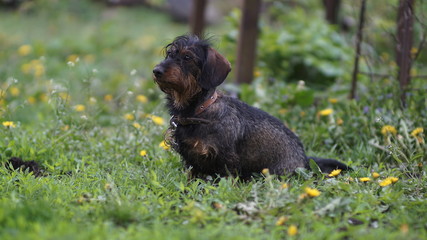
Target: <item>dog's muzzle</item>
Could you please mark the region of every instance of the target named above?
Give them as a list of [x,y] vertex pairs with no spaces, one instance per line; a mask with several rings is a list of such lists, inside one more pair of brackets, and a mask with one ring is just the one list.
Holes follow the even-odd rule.
[[154,67],[153,72],[154,75],[156,79],[161,78],[165,71],[164,67],[160,66],[162,65],[158,65]]

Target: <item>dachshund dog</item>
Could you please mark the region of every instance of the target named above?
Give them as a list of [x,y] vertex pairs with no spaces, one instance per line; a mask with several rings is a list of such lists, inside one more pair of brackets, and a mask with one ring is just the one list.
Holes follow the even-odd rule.
[[[178,36],[172,43],[166,46],[166,58],[153,69],[154,79],[158,86],[166,95],[168,109],[171,116],[171,145],[181,156],[186,167],[191,168],[191,173],[195,176],[217,175],[222,176],[238,176],[243,179],[248,179],[268,168],[270,173],[278,175],[293,173],[296,168],[309,168],[309,158],[305,154],[303,146],[298,137],[284,125],[281,121],[265,112],[249,105],[239,100],[220,93],[215,89],[224,81],[231,70],[231,66],[227,59],[210,46],[210,42],[191,35]],[[349,170],[350,168],[343,163],[330,159],[312,158],[318,165],[323,172],[329,172],[335,169]]]

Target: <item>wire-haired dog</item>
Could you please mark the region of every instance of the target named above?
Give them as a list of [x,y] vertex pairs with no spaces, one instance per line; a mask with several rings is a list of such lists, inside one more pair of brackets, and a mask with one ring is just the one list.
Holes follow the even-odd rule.
[[[261,110],[250,106],[239,100],[219,93],[216,89],[226,78],[231,69],[230,63],[214,49],[210,45],[208,41],[200,39],[194,36],[179,36],[171,43],[166,46],[166,58],[153,69],[155,81],[167,97],[167,106],[171,115],[172,143],[173,148],[182,156],[186,166],[192,168],[191,172],[197,176],[204,175],[218,175],[222,176],[233,175],[248,179],[254,173],[259,173],[266,168],[273,174],[279,174],[292,173],[297,167],[309,168],[309,160],[298,137],[284,125],[281,121]],[[314,158],[322,171],[327,172],[337,168],[348,170],[347,166],[335,160]]]

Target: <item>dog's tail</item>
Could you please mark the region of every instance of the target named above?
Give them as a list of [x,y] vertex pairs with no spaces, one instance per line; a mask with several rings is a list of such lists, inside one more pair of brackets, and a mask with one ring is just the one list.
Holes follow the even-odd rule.
[[353,170],[353,169],[345,164],[333,159],[326,159],[315,157],[308,157],[308,160],[313,159],[315,163],[319,166],[320,170],[324,173],[329,173],[333,171],[333,170],[340,169],[344,171],[349,171]]

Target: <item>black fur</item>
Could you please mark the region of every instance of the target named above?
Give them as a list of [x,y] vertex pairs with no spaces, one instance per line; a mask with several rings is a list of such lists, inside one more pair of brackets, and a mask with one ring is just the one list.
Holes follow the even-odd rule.
[[[222,83],[231,69],[229,62],[205,41],[193,36],[180,36],[167,46],[165,60],[156,66],[153,71],[155,81],[167,96],[167,106],[171,115],[176,119],[183,119],[187,121],[178,121],[173,123],[177,127],[171,127],[173,148],[181,155],[186,166],[192,168],[192,172],[197,176],[204,175],[237,175],[243,178],[249,178],[254,173],[259,173],[266,168],[273,174],[293,173],[296,168],[309,168],[308,158],[305,154],[303,146],[298,137],[284,125],[281,121],[261,110],[248,105],[240,100],[219,93],[215,102],[198,114],[198,108],[210,98],[216,90],[216,87]],[[315,158],[314,159],[323,172],[329,172],[337,168],[348,170],[347,166],[335,160]],[[192,121],[196,118],[204,121]]]
[[[33,172],[34,176],[40,176],[43,174],[43,170],[40,167],[38,163],[32,160],[30,161],[25,161],[18,157],[11,157],[6,164],[6,168],[10,169],[11,170],[23,169],[24,171],[27,170],[30,172]],[[11,165],[11,169],[10,167]]]

